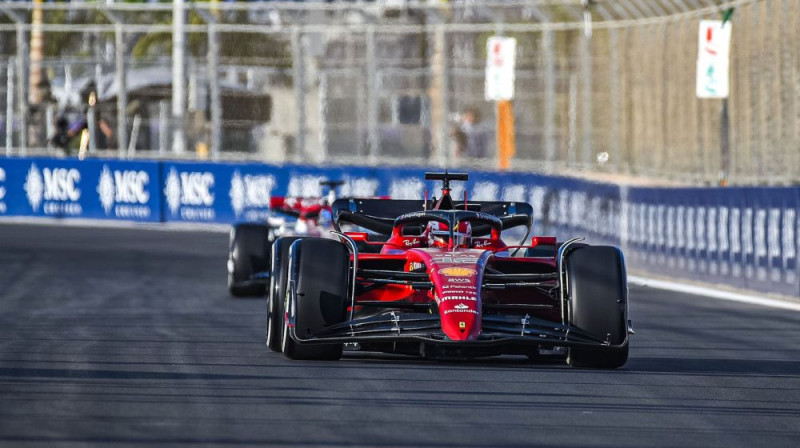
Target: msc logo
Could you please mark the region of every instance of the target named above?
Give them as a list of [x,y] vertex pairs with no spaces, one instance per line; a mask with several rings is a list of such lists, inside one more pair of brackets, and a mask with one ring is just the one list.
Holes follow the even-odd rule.
[[326,179],[325,176],[305,175],[291,176],[287,189],[287,197],[319,197],[322,193],[322,187],[319,183]]
[[167,203],[173,214],[178,212],[182,205],[197,206],[204,206],[209,207],[213,206],[215,197],[212,191],[214,187],[214,177],[212,173],[208,172],[184,172],[178,173],[175,168],[171,168],[167,177],[164,191]]
[[231,180],[231,187],[229,193],[233,210],[237,217],[243,212],[245,208],[252,207],[268,208],[270,205],[271,193],[276,184],[275,176],[269,175],[246,175],[242,176],[239,170],[235,170]]
[[353,196],[357,197],[374,196],[378,188],[379,184],[378,180],[367,178],[350,178],[348,182],[341,187],[342,196]]
[[99,180],[97,190],[100,201],[104,209],[106,214],[109,214],[115,203],[132,204],[146,204],[150,198],[150,193],[146,190],[150,180],[147,171],[129,170],[110,170],[108,166],[104,164]]
[[398,199],[415,199],[422,196],[425,186],[424,182],[416,178],[403,178],[392,181],[389,187],[389,196]]
[[29,169],[24,186],[29,202],[33,210],[37,212],[42,200],[55,201],[70,201],[75,202],[79,200],[81,196],[81,190],[77,187],[81,178],[80,173],[77,169],[57,168],[45,168],[40,171],[34,162]]

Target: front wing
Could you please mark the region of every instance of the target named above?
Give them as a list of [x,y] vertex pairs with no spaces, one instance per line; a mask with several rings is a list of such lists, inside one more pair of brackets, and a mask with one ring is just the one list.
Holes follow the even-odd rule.
[[290,311],[289,320],[289,335],[299,344],[359,343],[386,343],[406,341],[446,346],[471,347],[475,348],[508,345],[525,346],[546,348],[553,347],[579,347],[599,349],[612,349],[624,347],[628,342],[627,337],[620,345],[613,345],[573,326],[555,323],[526,316],[522,319],[517,316],[487,315],[482,317],[482,332],[478,339],[469,341],[452,341],[445,336],[441,329],[439,316],[421,312],[390,312],[374,316],[355,319],[328,327],[309,338],[301,338],[297,336],[294,326],[294,319]]

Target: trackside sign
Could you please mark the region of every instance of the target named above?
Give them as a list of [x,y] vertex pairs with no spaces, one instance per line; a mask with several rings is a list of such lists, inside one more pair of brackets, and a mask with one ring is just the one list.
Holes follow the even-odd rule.
[[504,37],[489,37],[487,41],[487,55],[485,85],[485,97],[487,101],[500,101],[513,99],[514,95],[515,70],[516,48],[516,39]]
[[727,98],[729,94],[729,69],[731,32],[732,26],[730,21],[708,20],[702,20],[699,26],[696,89],[697,98]]

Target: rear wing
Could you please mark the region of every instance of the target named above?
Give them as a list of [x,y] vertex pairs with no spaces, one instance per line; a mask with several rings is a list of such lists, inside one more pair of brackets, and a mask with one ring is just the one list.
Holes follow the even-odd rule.
[[[377,233],[385,235],[391,234],[395,219],[401,215],[413,212],[424,211],[425,201],[421,200],[400,200],[343,198],[335,201],[332,205],[332,211],[335,228],[340,231],[340,223],[350,223]],[[477,211],[494,216],[502,220],[504,229],[526,224],[520,215],[528,216],[528,224],[533,212],[532,205],[523,202],[485,201],[475,201],[466,203],[466,210]],[[464,210],[464,203],[455,203],[455,210]]]

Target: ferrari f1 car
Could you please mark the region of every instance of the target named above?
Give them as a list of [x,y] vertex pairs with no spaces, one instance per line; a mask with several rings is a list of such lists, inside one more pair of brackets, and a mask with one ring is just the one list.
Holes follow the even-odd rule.
[[271,248],[275,239],[285,236],[298,236],[329,237],[332,227],[330,206],[336,199],[336,188],[345,182],[338,180],[327,180],[319,183],[323,187],[328,188],[328,194],[323,197],[273,197],[270,202],[270,214],[266,222],[253,222],[237,223],[232,226],[230,234],[229,255],[227,263],[228,273],[228,287],[230,294],[237,297],[254,296],[264,296],[269,279]]
[[[267,344],[273,351],[281,351],[290,359],[336,360],[342,356],[343,348],[416,355],[434,358],[464,358],[512,354],[526,355],[531,358],[562,356],[571,367],[616,368],[626,364],[630,332],[625,265],[621,251],[615,247],[586,245],[574,239],[559,244],[554,237],[533,237],[530,241],[532,206],[519,202],[469,202],[453,203],[449,182],[468,179],[466,174],[426,173],[426,179],[443,180],[442,197],[434,201],[341,199],[332,204],[336,240],[316,238],[277,239],[273,246],[267,321]],[[527,230],[522,245],[509,246],[500,238],[503,231],[523,225]],[[366,232],[342,231],[350,225],[388,236],[384,242],[371,242]]]

